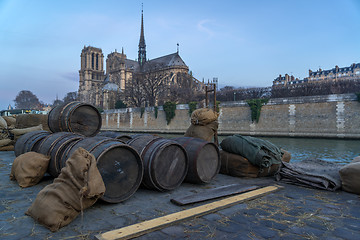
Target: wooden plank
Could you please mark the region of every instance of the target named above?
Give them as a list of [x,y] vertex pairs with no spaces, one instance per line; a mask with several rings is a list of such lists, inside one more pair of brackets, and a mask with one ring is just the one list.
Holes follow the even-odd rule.
[[258,186],[248,186],[244,187],[243,185],[237,184],[231,184],[233,185],[229,185],[216,188],[212,189],[208,189],[204,191],[199,193],[193,194],[178,198],[169,200],[174,204],[182,206],[185,205],[199,202],[218,198],[221,197],[233,195],[250,191],[259,188]]
[[280,190],[283,187],[275,185],[276,186],[269,186],[248,192],[237,195],[230,197],[214,202],[197,207],[188,209],[161,217],[125,227],[100,234],[95,236],[95,239],[102,240],[129,239],[140,236],[145,234],[165,227],[187,219],[208,214],[237,204],[243,202]]

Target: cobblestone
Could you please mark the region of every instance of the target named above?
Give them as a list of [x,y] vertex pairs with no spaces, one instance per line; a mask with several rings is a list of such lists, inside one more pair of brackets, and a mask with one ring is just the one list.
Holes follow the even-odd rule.
[[194,207],[205,203],[199,203],[188,206],[179,207],[170,202],[171,198],[197,193],[201,194],[204,190],[236,183],[246,186],[254,185],[263,186],[278,184],[284,186],[282,190],[203,216],[177,223],[171,226],[138,237],[138,239],[293,239],[358,239],[360,232],[360,201],[359,196],[341,191],[335,192],[330,192],[311,189],[276,182],[271,178],[244,179],[227,176],[220,174],[208,185],[197,185],[185,183],[174,191],[162,193],[144,189],[140,189],[127,201],[117,204],[109,204],[99,201],[92,207],[84,211],[83,217],[79,216],[72,223],[53,233],[24,214],[36,197],[37,193],[44,187],[53,181],[50,177],[46,177],[37,185],[30,188],[22,189],[14,182],[9,180],[11,164],[15,157],[13,152],[0,152],[0,239],[93,239],[94,235]]

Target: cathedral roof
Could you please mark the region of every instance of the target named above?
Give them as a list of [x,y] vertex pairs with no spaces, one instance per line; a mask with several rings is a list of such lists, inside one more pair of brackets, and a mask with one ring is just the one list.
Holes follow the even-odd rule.
[[151,69],[159,69],[171,67],[188,67],[179,55],[178,52],[175,53],[167,55],[157,58],[147,61],[144,66],[144,71],[147,71]]

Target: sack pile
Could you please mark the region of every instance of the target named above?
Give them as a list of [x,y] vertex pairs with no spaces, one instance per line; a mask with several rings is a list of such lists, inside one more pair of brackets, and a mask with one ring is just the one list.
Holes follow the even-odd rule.
[[105,192],[105,186],[96,164],[96,160],[95,157],[83,148],[78,148],[70,158],[66,161],[66,165],[61,171],[59,177],[55,179],[53,183],[47,186],[39,192],[35,200],[26,213],[40,223],[48,228],[52,231],[56,231],[72,222],[83,210],[92,206]]
[[0,151],[14,151],[14,145],[18,138],[28,132],[37,131],[45,129],[49,129],[47,122],[47,115],[35,114],[22,114],[15,117],[13,116],[0,116]]
[[341,168],[339,172],[342,184],[342,189],[345,191],[357,194],[360,194],[360,156],[355,158],[354,158],[352,162],[348,164]]
[[288,152],[279,148],[270,142],[265,140],[248,136],[234,135],[224,139],[220,145],[222,147],[221,154],[221,173],[233,176],[242,177],[255,177],[274,176],[280,169],[283,161],[285,162],[289,162],[291,158],[291,154]]
[[12,137],[11,136],[10,130],[14,129],[16,121],[17,120],[13,117],[3,116],[5,117],[0,116],[0,151],[13,151],[14,149],[14,142]]
[[[237,154],[227,152],[223,150],[220,150],[221,166],[220,173],[236,177],[247,177],[252,178],[261,177],[274,176],[279,170],[282,164],[274,164],[269,167],[261,169],[257,166],[251,163],[249,160],[242,156]],[[282,153],[283,151],[282,160],[284,162],[290,162],[291,158],[291,154],[285,150],[281,149]]]
[[208,141],[212,141],[214,135],[217,131],[218,127],[218,121],[217,121],[219,114],[211,109],[205,108],[194,110],[191,116],[191,124],[189,128],[187,130],[184,136],[187,137],[193,137],[202,139]]
[[40,114],[21,114],[16,117],[16,123],[15,128],[20,129],[22,129],[42,125],[43,130],[50,131],[50,130],[48,126],[48,115]]

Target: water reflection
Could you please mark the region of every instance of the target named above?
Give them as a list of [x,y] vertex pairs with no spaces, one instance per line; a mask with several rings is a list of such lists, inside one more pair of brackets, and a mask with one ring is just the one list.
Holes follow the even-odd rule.
[[323,160],[336,162],[341,163],[346,163],[351,162],[353,158],[360,155],[360,140],[351,140],[329,139],[321,139],[299,138],[261,138],[269,141],[278,146],[290,152],[292,156],[292,161],[300,161],[306,159],[319,159]]

